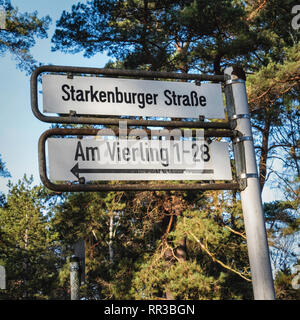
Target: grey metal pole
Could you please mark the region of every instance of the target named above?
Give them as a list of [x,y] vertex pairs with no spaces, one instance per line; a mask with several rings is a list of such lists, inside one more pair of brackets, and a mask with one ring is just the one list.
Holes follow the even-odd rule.
[[5,290],[6,288],[6,270],[4,266],[0,265],[0,289],[1,289]]
[[230,120],[236,121],[236,125],[235,130],[239,131],[239,138],[235,141],[234,150],[237,168],[237,175],[240,180],[244,190],[241,191],[241,198],[245,228],[247,240],[248,252],[252,278],[254,297],[255,300],[275,300],[275,294],[267,239],[261,195],[261,191],[259,183],[253,140],[247,96],[245,84],[245,74],[239,67],[230,67],[225,70],[225,74],[229,78],[226,82],[225,89],[228,116]]
[[72,256],[70,259],[70,278],[71,296],[71,300],[80,300],[80,261],[79,257],[75,256]]

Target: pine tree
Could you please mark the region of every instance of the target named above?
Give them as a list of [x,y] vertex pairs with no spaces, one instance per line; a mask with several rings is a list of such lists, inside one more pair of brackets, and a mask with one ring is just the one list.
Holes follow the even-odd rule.
[[3,162],[2,157],[0,153],[0,177],[4,177],[5,178],[10,177],[10,174],[6,167],[6,165],[4,161]]
[[[0,155],[0,178],[7,178],[11,176],[9,171],[7,170],[5,162],[2,159],[1,153]],[[4,193],[0,191],[0,208],[4,206],[6,202],[6,198]]]
[[[293,161],[293,178],[298,165],[296,130],[287,124],[288,114],[294,114],[299,120],[299,34],[291,28],[291,8],[297,2],[288,0],[282,1],[156,1],[139,0],[133,1],[89,1],[85,4],[79,3],[73,6],[71,12],[63,12],[52,40],[53,49],[71,53],[83,52],[86,57],[105,51],[116,60],[109,63],[112,67],[183,72],[196,71],[221,74],[223,68],[231,64],[240,64],[247,72],[247,89],[254,130],[260,181],[262,190],[272,171],[284,178],[283,174],[270,167],[272,156],[285,149],[284,158]],[[129,226],[122,220],[126,228],[120,229],[117,238],[122,239],[119,244],[128,239],[127,234],[132,235],[145,251],[141,252],[132,241],[128,240],[125,252],[130,252],[130,258],[125,260],[114,251],[114,263],[119,262],[119,272],[130,280],[121,288],[113,279],[121,279],[116,275],[112,278],[108,272],[106,278],[101,280],[101,293],[110,298],[114,297],[199,299],[208,298],[251,298],[249,268],[246,251],[246,244],[238,193],[215,192],[203,194],[183,193],[152,192],[148,193],[126,194],[126,206],[121,212],[127,217],[133,216],[133,223]],[[280,207],[292,221],[297,220],[296,211],[289,211],[292,199],[284,209],[278,202],[266,208],[268,223],[275,220],[281,228]],[[283,226],[279,233],[269,231],[271,242],[287,229]],[[109,235],[109,218],[106,211],[106,227],[105,235]],[[285,129],[288,134],[279,136]],[[102,288],[107,287],[106,294]]]
[[14,8],[9,0],[0,0],[0,6],[4,8],[5,12],[5,28],[0,30],[0,55],[4,55],[6,52],[10,53],[15,60],[19,69],[26,71],[29,75],[38,64],[30,52],[30,50],[35,44],[35,36],[42,39],[47,37],[47,31],[51,20],[49,16],[38,18],[38,14],[37,11],[30,13],[20,13],[17,8]]
[[60,263],[58,257],[58,246],[56,233],[52,233],[49,217],[47,213],[47,204],[45,200],[48,197],[42,187],[38,186],[32,187],[33,179],[25,177],[15,185],[9,183],[9,191],[7,199],[7,204],[4,208],[0,208],[1,242],[0,258],[6,268],[7,278],[7,290],[2,293],[6,299],[48,299],[55,296],[54,290],[57,283],[58,268]]

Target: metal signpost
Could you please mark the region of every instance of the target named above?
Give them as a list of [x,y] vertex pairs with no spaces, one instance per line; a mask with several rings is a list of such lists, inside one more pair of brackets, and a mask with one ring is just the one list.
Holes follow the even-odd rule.
[[81,275],[80,261],[79,257],[78,257],[74,255],[70,259],[70,282],[71,296],[71,300],[80,300],[80,273]]
[[85,280],[85,243],[83,239],[79,239],[78,241],[74,243],[72,247],[74,255],[72,255],[76,257],[79,259],[80,273],[80,283],[83,284],[84,284]]
[[235,141],[235,157],[239,159],[244,158],[237,169],[240,179],[245,181],[245,187],[241,192],[241,199],[247,239],[247,243],[254,294],[255,299],[266,300],[274,300],[275,296],[269,252],[264,217],[261,195],[261,191],[258,177],[250,118],[245,83],[245,78],[241,80],[241,76],[232,67],[225,70],[225,75],[229,75],[226,82],[225,91],[226,96],[228,113],[229,117],[236,120],[236,129],[241,135]]
[[[46,187],[57,192],[90,191],[121,191],[168,190],[236,190],[241,192],[241,196],[255,299],[275,299],[272,275],[253,142],[245,85],[244,73],[239,68],[227,68],[224,75],[207,75],[92,68],[49,66],[41,66],[34,71],[31,78],[31,104],[34,115],[42,122],[102,125],[106,129],[50,129],[43,133],[39,140],[39,167],[41,180]],[[231,139],[234,152],[236,175],[232,175],[230,163],[228,142],[212,141],[211,137],[227,137]],[[42,79],[43,93],[43,112],[56,115],[46,115],[40,111],[38,100],[38,79]],[[209,122],[205,119],[225,119],[221,86],[225,87],[226,105],[228,120]],[[78,261],[73,259],[71,281],[76,282]],[[192,183],[171,183],[175,180],[185,181],[193,179]],[[195,82],[162,81],[162,79],[186,80]],[[109,184],[113,180],[122,181],[117,184]],[[161,119],[172,117],[186,120]],[[166,181],[162,184],[154,183],[157,180]],[[78,292],[74,292],[73,299],[78,298]],[[213,81],[213,83],[204,83],[200,81]]]
[[84,284],[85,280],[85,246],[84,241],[85,240],[81,239],[79,240],[73,244],[72,249],[73,253],[71,257],[70,258],[70,282],[71,300],[80,300],[80,285]]
[[6,271],[5,267],[0,265],[0,289],[5,290],[6,288]]

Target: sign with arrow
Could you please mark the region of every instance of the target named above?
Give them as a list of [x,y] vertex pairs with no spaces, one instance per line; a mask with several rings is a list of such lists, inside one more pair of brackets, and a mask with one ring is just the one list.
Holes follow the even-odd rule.
[[221,87],[221,83],[203,83],[199,86],[194,83],[171,81],[142,80],[81,76],[51,75],[47,74],[42,76],[43,100],[43,111],[47,113],[69,114],[74,113],[81,115],[105,115],[128,116],[164,117],[189,118],[195,118],[199,119],[200,116],[210,119],[223,119],[225,118]]
[[82,139],[72,138],[48,138],[48,152],[49,172],[50,180],[55,181],[73,181],[83,177],[85,181],[134,180],[232,180],[228,146],[227,142],[212,142],[209,144],[203,140],[193,141],[171,140],[132,140],[113,138],[115,139],[106,139],[100,137]]

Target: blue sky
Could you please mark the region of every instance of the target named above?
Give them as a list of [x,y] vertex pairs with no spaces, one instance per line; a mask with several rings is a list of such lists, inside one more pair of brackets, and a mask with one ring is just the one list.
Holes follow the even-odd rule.
[[[30,100],[30,78],[16,68],[16,64],[10,55],[6,54],[4,57],[0,57],[0,68],[1,72],[0,85],[1,102],[0,107],[1,112],[0,117],[0,152],[8,170],[12,174],[10,179],[14,184],[25,175],[33,175],[35,184],[41,184],[38,171],[38,157],[37,146],[38,140],[41,134],[51,126],[42,122],[35,118],[31,111]],[[56,52],[51,52],[51,38],[55,29],[55,25],[63,10],[70,10],[72,5],[78,2],[74,0],[54,0],[50,1],[30,0],[11,0],[12,5],[18,7],[21,12],[32,12],[37,10],[40,17],[48,15],[52,18],[52,23],[48,32],[48,39],[37,40],[37,44],[31,51],[35,59],[45,64],[93,67],[103,67],[109,59],[105,54],[98,54],[89,59],[83,57],[82,53],[73,55]],[[263,201],[270,201],[279,197],[280,193],[274,189],[264,188]],[[0,178],[0,191],[7,193],[7,184],[9,179]]]
[[[21,179],[25,173],[29,176],[33,173],[35,185],[40,183],[38,168],[38,158],[37,145],[39,137],[42,133],[50,127],[50,124],[44,123],[35,118],[31,111],[30,100],[30,77],[16,68],[16,64],[10,55],[6,54],[4,57],[0,57],[0,68],[1,72],[0,85],[1,102],[0,107],[1,112],[0,117],[0,152],[8,170],[11,174],[11,179],[6,179],[0,178],[0,191],[6,193],[8,180],[10,180],[14,183]],[[35,59],[45,64],[65,65],[74,66],[103,67],[109,59],[106,55],[98,54],[91,59],[83,58],[82,54],[71,55],[58,52],[51,52],[51,38],[55,29],[56,20],[59,18],[63,10],[70,10],[72,5],[77,2],[73,0],[54,0],[50,1],[30,0],[11,0],[13,6],[18,7],[20,12],[32,12],[37,10],[40,17],[48,15],[53,19],[49,30],[47,39],[37,39],[37,44],[31,51]]]

